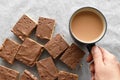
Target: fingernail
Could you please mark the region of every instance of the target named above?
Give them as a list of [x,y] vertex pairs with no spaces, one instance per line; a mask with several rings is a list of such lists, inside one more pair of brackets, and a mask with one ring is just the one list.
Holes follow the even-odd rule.
[[99,52],[99,48],[96,46],[95,45],[92,49],[92,54],[97,53]]

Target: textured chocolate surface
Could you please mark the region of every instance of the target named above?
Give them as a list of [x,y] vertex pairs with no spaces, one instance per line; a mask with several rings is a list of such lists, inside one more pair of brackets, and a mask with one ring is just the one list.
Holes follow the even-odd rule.
[[55,24],[55,20],[48,18],[40,17],[38,23],[36,31],[36,36],[42,39],[46,39],[47,40],[51,39],[53,31],[54,31]]
[[53,58],[56,58],[57,57],[66,50],[69,46],[66,41],[62,38],[60,34],[58,34],[53,38],[52,38],[49,42],[45,44],[45,48]]
[[18,80],[17,77],[18,79],[19,72],[11,69],[4,66],[1,66],[0,64],[0,80]]
[[13,28],[12,32],[22,40],[24,40],[26,37],[30,37],[29,36],[32,31],[36,26],[36,24],[31,18],[26,15],[23,15],[15,25]]
[[59,71],[58,78],[58,80],[78,80],[78,75],[76,74],[71,73],[63,71]]
[[26,38],[24,42],[22,44],[17,54],[16,55],[16,59],[20,61],[21,61],[28,66],[32,67],[33,66],[34,66],[37,60],[41,54],[41,53],[43,50],[43,46],[40,44],[29,38]]
[[26,69],[22,75],[21,74],[20,80],[38,80],[37,77],[35,77],[32,73],[27,70]]
[[16,54],[20,46],[21,45],[12,40],[8,39],[6,39],[3,44],[0,50],[0,57],[7,61],[8,63],[13,64],[15,57]]
[[77,65],[80,61],[80,60],[84,55],[85,53],[77,46],[73,43],[63,54],[61,58],[60,58],[63,63],[64,63],[72,69],[75,69]]
[[37,63],[37,67],[40,77],[41,80],[55,80],[56,79],[58,75],[58,71],[51,57],[50,57],[43,59],[38,62]]

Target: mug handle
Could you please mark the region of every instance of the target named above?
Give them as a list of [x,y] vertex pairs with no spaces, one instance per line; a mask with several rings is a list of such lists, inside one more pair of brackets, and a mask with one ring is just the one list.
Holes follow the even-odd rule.
[[95,47],[95,43],[91,43],[93,44],[87,44],[87,48],[90,53],[91,53],[91,50],[94,45]]

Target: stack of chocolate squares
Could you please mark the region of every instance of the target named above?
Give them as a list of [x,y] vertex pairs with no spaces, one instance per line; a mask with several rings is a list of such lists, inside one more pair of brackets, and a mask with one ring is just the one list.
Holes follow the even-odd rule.
[[[56,57],[60,57],[60,60],[72,69],[76,69],[76,67],[79,63],[81,58],[83,58],[84,54],[85,54],[78,46],[73,43],[69,46],[68,44],[60,34],[56,34],[53,38],[52,35],[53,34],[55,27],[55,20],[53,19],[41,17],[39,18],[38,23],[36,22],[27,15],[23,15],[15,25],[12,30],[12,31],[19,39],[23,41],[22,45],[18,43],[13,40],[7,38],[2,45],[2,46],[0,49],[0,57],[4,59],[6,61],[11,64],[13,64],[15,60],[21,61],[21,62],[30,67],[37,66],[37,69],[40,76],[40,80],[56,80],[54,79],[63,80],[78,80],[78,76],[79,75],[60,70],[55,66],[54,59],[59,59]],[[18,80],[17,76],[19,75],[19,72],[8,68],[3,66],[0,66],[0,80]],[[32,73],[27,70],[26,69],[20,77],[20,80],[38,80]],[[41,40],[47,40],[48,42],[44,45],[41,44],[30,38],[30,34],[32,33],[35,28],[36,30],[35,36],[39,38]],[[50,54],[50,57],[45,58],[41,60],[38,60],[41,55],[44,49],[45,50]],[[9,77],[6,77],[7,76]]]

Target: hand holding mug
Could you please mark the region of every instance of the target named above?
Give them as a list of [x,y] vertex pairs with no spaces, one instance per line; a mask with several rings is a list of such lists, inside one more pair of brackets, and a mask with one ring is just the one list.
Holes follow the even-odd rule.
[[90,66],[91,76],[92,80],[120,80],[120,63],[119,62],[114,55],[113,55],[106,50],[102,48],[95,46],[94,46],[91,51],[91,54],[88,56],[87,61],[87,62],[91,62],[92,60],[95,61],[91,63]]

